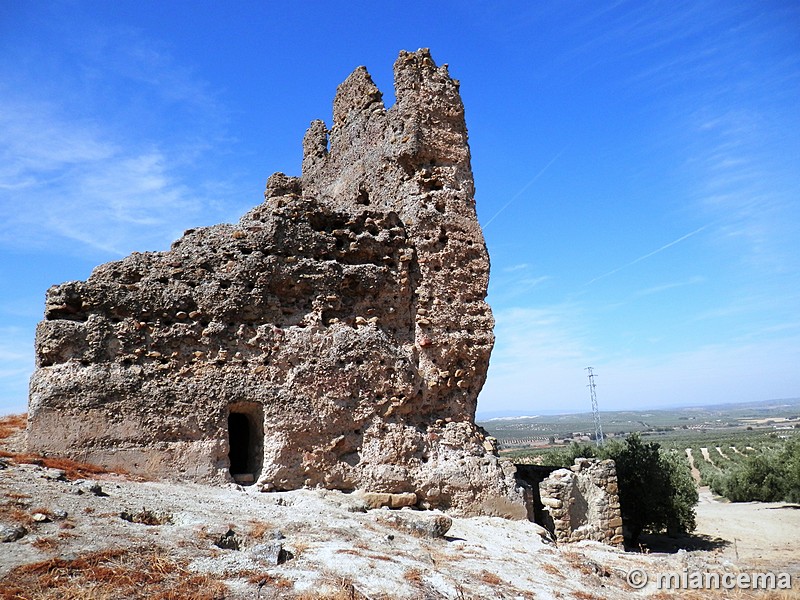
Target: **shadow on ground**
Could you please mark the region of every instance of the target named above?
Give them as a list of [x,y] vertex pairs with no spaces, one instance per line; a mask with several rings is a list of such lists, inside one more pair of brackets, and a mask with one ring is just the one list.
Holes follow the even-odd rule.
[[704,551],[710,551],[724,548],[731,545],[731,542],[720,538],[707,535],[684,535],[672,537],[667,535],[644,534],[640,536],[639,545],[635,547],[631,546],[626,546],[626,550],[632,552],[640,552],[647,553],[651,552],[662,553],[675,553],[680,550],[693,551],[701,550]]

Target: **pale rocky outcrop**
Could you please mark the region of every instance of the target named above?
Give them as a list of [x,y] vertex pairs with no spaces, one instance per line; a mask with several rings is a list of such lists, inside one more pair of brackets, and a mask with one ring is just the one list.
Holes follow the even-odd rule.
[[477,396],[483,384],[493,343],[493,318],[485,300],[490,262],[477,219],[463,104],[446,66],[436,67],[427,50],[401,54],[395,65],[396,104],[387,110],[367,71],[360,66],[337,88],[330,131],[322,121],[312,123],[303,140],[302,177],[276,174],[269,178],[264,201],[237,223],[189,230],[165,252],[142,252],[96,268],[87,281],[68,282],[48,289],[45,315],[36,332],[37,369],[30,383],[29,449],[92,461],[138,473],[206,481],[255,480],[264,490],[285,490],[308,486],[398,494],[415,492],[419,506],[524,518],[527,513],[511,465],[495,456],[494,445],[474,423]]

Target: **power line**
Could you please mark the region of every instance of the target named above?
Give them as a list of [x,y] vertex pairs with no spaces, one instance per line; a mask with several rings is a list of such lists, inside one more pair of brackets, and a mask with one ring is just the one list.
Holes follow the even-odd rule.
[[595,429],[595,440],[598,447],[602,446],[604,442],[604,437],[603,435],[595,389],[596,387],[594,380],[595,375],[593,372],[593,367],[587,367],[589,383],[588,386],[590,390],[592,410]]

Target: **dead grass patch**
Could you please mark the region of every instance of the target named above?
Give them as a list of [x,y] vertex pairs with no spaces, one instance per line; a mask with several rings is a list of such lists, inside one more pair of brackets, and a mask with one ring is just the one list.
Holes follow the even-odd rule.
[[388,561],[390,562],[394,560],[390,557],[386,555],[376,554],[377,553],[372,553],[367,556],[367,558],[375,560],[384,561]]
[[585,575],[598,574],[596,569],[601,568],[592,561],[588,561],[586,557],[574,551],[566,551],[561,553],[562,555],[570,565]]
[[411,567],[405,571],[403,576],[405,580],[413,584],[418,585],[422,583],[422,574],[421,570],[417,568]]
[[251,573],[247,578],[248,582],[259,586],[259,588],[266,586],[279,589],[288,589],[293,587],[293,582],[286,578],[280,576],[276,576],[266,573]]
[[248,536],[252,538],[259,539],[263,537],[265,533],[269,531],[275,529],[273,525],[269,523],[261,521],[250,521],[250,527],[248,532]]
[[71,560],[56,558],[15,568],[0,580],[0,600],[101,600],[121,598],[136,600],[221,600],[228,589],[222,584],[208,577],[194,574],[187,570],[185,564],[171,559],[165,549],[124,548],[88,553]]
[[369,598],[358,591],[350,578],[342,577],[338,577],[330,581],[329,585],[334,588],[332,591],[319,591],[301,592],[291,597],[297,600],[370,600]]
[[40,537],[33,541],[31,545],[35,548],[41,551],[46,552],[51,552],[58,548],[62,540],[56,537]]
[[503,583],[502,579],[495,574],[485,570],[480,573],[480,579],[485,583],[492,585],[498,585]]
[[0,417],[0,439],[5,439],[25,429],[27,425],[27,413],[23,414],[11,415]]
[[27,453],[16,453],[0,450],[0,457],[6,458],[14,464],[32,464],[48,468],[64,470],[67,480],[90,478],[94,476],[113,473],[127,475],[125,471],[118,469],[111,471],[103,467],[93,464],[80,462],[65,458],[45,457],[39,455]]
[[5,497],[9,499],[15,501],[19,503],[20,501],[27,500],[31,498],[29,495],[22,493],[10,491],[5,494]]
[[25,526],[27,528],[33,526],[34,522],[31,514],[22,507],[15,503],[9,503],[0,505],[0,520]]
[[579,600],[602,600],[602,598],[588,592],[580,591],[573,591],[573,597]]
[[289,547],[295,559],[299,558],[305,551],[307,551],[310,546],[307,542],[297,541],[292,543]]
[[[680,596],[681,600],[702,600],[717,599],[722,600],[726,599],[733,600],[800,600],[800,590],[783,590],[779,591],[773,590],[726,590],[722,589],[720,590],[680,590]],[[676,596],[676,592],[666,592],[662,591],[650,596],[653,600],[673,600]]]
[[549,563],[545,563],[542,567],[542,570],[546,573],[553,575],[560,576],[562,575],[561,571],[553,565]]

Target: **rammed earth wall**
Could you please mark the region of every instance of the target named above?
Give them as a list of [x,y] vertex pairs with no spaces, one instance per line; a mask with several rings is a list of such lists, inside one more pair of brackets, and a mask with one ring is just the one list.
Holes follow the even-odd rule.
[[310,486],[391,493],[415,492],[420,506],[442,507],[470,514],[493,514],[525,518],[527,511],[511,465],[497,457],[494,446],[474,421],[477,396],[483,385],[493,342],[493,317],[485,300],[490,262],[476,214],[466,124],[458,84],[425,50],[400,55],[394,67],[396,104],[388,110],[365,68],[357,68],[336,91],[331,128],[315,120],[303,139],[302,177],[270,176],[263,201],[234,224],[188,230],[167,252],[144,252],[95,268],[88,280],[65,283],[48,289],[44,319],[36,329],[37,367],[30,386],[29,445],[33,451],[74,457],[140,473],[196,480],[253,482],[266,491]]

